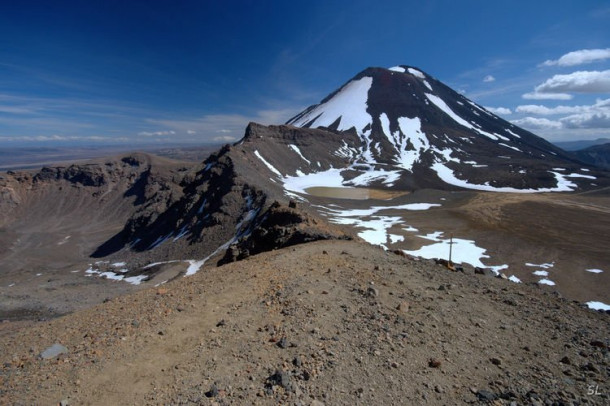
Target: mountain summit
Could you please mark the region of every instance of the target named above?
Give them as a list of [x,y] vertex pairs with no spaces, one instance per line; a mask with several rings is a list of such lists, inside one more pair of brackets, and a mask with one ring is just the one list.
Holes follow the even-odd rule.
[[288,121],[291,126],[313,128],[324,128],[337,132],[355,132],[361,141],[358,148],[345,148],[337,153],[342,155],[348,154],[353,170],[375,170],[378,174],[368,179],[372,182],[381,181],[387,186],[450,188],[455,187],[480,190],[518,192],[568,191],[591,187],[591,180],[596,179],[589,170],[562,150],[541,138],[500,118],[419,69],[405,65],[388,68],[367,68],[319,103],[308,108]]

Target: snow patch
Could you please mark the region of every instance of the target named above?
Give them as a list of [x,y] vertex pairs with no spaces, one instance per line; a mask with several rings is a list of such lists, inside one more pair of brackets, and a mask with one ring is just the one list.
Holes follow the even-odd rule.
[[557,284],[551,280],[545,278],[538,281],[538,284],[541,284],[550,286],[554,286]]
[[400,66],[393,66],[395,67],[388,68],[388,70],[403,73],[405,73],[406,69]]
[[528,189],[518,189],[510,187],[495,187],[488,184],[476,184],[470,183],[466,180],[460,179],[456,177],[453,171],[442,163],[437,161],[431,167],[437,174],[440,179],[449,184],[469,189],[497,192],[529,193],[573,191],[577,186],[577,185],[569,181],[562,175],[556,172],[552,172],[555,176],[557,183],[556,187],[552,188]]
[[499,145],[515,150],[519,152],[524,152],[519,149],[513,146],[503,143],[499,143]]
[[[490,257],[486,254],[486,249],[477,246],[473,240],[469,240],[457,238],[453,238],[452,257],[452,262],[457,263],[467,263],[475,267],[490,268],[482,262],[481,259]],[[437,231],[420,237],[435,242],[435,244],[426,245],[418,250],[402,250],[409,255],[422,257],[427,259],[440,258],[448,258],[449,254],[450,238],[441,238],[444,232]],[[496,273],[500,270],[509,267],[506,265],[491,267]]]
[[126,278],[123,274],[129,271],[128,269],[122,269],[117,273],[109,271],[102,272],[98,269],[94,269],[92,264],[85,272],[86,276],[97,276],[105,278],[110,280],[121,281],[127,282],[134,285],[139,285],[143,281],[148,280],[149,276],[147,275],[138,275]]
[[309,164],[311,164],[311,162],[307,159],[304,156],[301,152],[299,148],[296,145],[292,144],[288,144],[288,146],[300,156],[303,160]]
[[288,176],[284,177],[284,188],[289,191],[298,193],[307,194],[306,189],[312,187],[320,186],[325,187],[346,187],[343,183],[343,178],[340,173],[341,169],[332,168],[325,171],[311,173],[304,176]]
[[205,262],[207,258],[203,260],[188,260],[186,261],[190,264],[189,265],[185,273],[185,276],[188,276],[193,275],[198,272]]
[[565,175],[565,177],[572,178],[578,178],[593,179],[593,180],[597,179],[595,176],[589,175],[580,174],[576,173],[571,173],[573,174],[569,174]]
[[550,263],[544,263],[540,264],[528,263],[530,262],[526,263],[525,262],[525,266],[531,267],[535,267],[542,268],[546,269],[554,267],[554,262]]
[[586,304],[590,309],[595,310],[610,311],[610,305],[597,301],[588,301],[590,302],[586,302]]
[[269,170],[280,177],[282,177],[282,174],[272,165],[262,157],[258,150],[255,150],[254,153],[265,165]]
[[588,272],[596,274],[603,273],[603,270],[599,269],[586,269],[586,272]]
[[[347,210],[343,209],[338,206],[328,207],[320,206],[328,217],[330,222],[337,224],[350,225],[365,230],[358,232],[358,236],[367,242],[374,245],[379,245],[387,249],[387,243],[392,244],[404,240],[403,236],[392,234],[388,232],[392,227],[404,224],[404,220],[398,216],[383,215],[377,214],[381,211],[388,210],[407,210],[416,211],[427,210],[433,207],[440,206],[439,204],[423,203],[413,203],[409,204],[394,206],[375,206],[365,209],[355,209]],[[418,231],[408,225],[407,228],[402,228],[408,231]]]
[[353,127],[360,133],[368,125],[372,125],[372,118],[367,112],[368,93],[372,85],[373,80],[372,77],[364,77],[358,80],[353,80],[346,85],[328,101],[317,106],[302,116],[297,118],[288,124],[301,127],[308,125],[313,128],[330,126],[339,119],[340,120],[337,130],[342,131],[348,130]]
[[408,72],[414,76],[415,76],[421,79],[425,79],[426,78],[424,74],[420,71],[413,68],[408,68]]

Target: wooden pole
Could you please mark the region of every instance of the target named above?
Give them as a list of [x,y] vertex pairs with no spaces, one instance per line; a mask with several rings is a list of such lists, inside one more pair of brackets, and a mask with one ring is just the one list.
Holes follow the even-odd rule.
[[450,237],[450,246],[449,255],[449,259],[448,264],[449,262],[449,267],[453,266],[452,265],[452,251],[453,239],[453,235],[451,232]]

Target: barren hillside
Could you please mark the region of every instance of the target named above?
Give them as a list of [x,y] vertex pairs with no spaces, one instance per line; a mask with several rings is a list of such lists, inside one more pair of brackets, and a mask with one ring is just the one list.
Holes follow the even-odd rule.
[[[28,327],[3,324],[0,342],[3,349],[0,398],[4,404],[134,404],[333,404],[424,404],[439,405],[463,403],[488,404],[608,404],[609,348],[610,325],[607,314],[596,312],[532,285],[518,285],[498,278],[475,274],[471,268],[455,273],[431,261],[413,260],[360,243],[335,241],[305,244],[255,256],[226,266],[206,268],[194,276],[112,300],[91,309]],[[55,343],[65,347],[65,353],[42,360],[40,354]]]

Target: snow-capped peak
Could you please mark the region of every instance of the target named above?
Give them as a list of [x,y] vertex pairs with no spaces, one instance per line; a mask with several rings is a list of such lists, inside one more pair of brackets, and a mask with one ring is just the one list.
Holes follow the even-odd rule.
[[[416,68],[404,65],[387,68],[367,68],[317,105],[312,106],[286,123],[297,127],[326,128],[339,132],[355,129],[361,141],[359,156],[351,156],[351,162],[378,168],[405,171],[415,176],[418,171],[436,172],[439,179],[454,186],[506,190],[566,190],[567,183],[558,178],[547,164],[551,158],[559,162],[572,163],[565,153],[544,140],[507,122],[459,94],[431,76]],[[524,170],[530,161],[538,170]],[[463,179],[470,172],[473,180]],[[335,155],[341,156],[340,151],[334,151]],[[515,166],[514,162],[520,162],[521,167]],[[423,183],[412,180],[406,183]],[[497,168],[495,174],[490,168]]]

